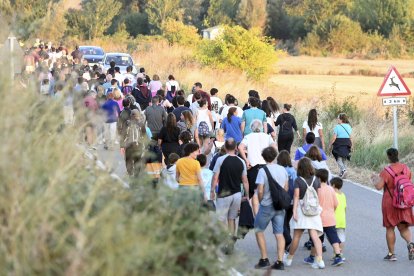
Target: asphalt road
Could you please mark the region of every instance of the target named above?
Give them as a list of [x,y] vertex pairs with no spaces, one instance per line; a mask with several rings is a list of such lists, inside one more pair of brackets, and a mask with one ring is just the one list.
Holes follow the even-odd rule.
[[[326,240],[327,250],[324,256],[326,268],[322,270],[314,269],[303,263],[303,259],[310,253],[302,246],[308,238],[306,232],[303,236],[291,267],[286,267],[284,271],[272,271],[272,275],[279,275],[283,274],[292,275],[348,275],[359,276],[365,275],[369,276],[376,275],[414,275],[414,261],[408,261],[406,245],[397,231],[396,254],[399,261],[393,262],[384,262],[383,257],[388,253],[385,237],[385,230],[382,226],[381,201],[382,195],[377,192],[346,180],[343,190],[347,197],[347,227],[346,231],[347,237],[344,254],[346,261],[341,267],[332,267],[329,260],[333,255],[332,249]],[[253,269],[260,257],[260,253],[256,243],[254,232],[250,231],[244,239],[236,242],[235,254],[243,259],[235,268],[244,275],[263,275],[266,271]],[[115,173],[122,177],[126,172],[123,160],[118,150],[112,151],[106,151],[100,146],[96,152],[100,160]],[[276,243],[269,223],[266,233],[267,246],[270,262],[274,261],[276,257]]]

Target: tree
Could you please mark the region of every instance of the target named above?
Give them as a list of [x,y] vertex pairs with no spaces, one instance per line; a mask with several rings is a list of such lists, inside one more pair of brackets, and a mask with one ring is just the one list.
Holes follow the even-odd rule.
[[204,25],[208,27],[219,25],[233,25],[235,21],[237,10],[240,0],[210,0],[210,3]]
[[267,15],[266,34],[272,37],[283,40],[293,40],[295,41],[306,36],[307,33],[304,26],[304,21],[303,17],[288,14],[284,6],[284,0],[268,0],[267,9]]
[[64,16],[65,12],[63,8],[65,0],[54,4],[51,2],[49,3],[45,17],[40,21],[39,27],[36,33],[36,35],[44,40],[53,41],[58,41],[63,37],[66,30],[67,23]]
[[410,26],[412,21],[414,18],[414,0],[355,0],[355,4],[353,10],[353,18],[360,23],[364,31],[372,32],[376,31],[388,38],[392,31],[394,26],[404,26],[402,25]]
[[208,0],[181,0],[181,1],[180,5],[184,12],[183,17],[183,23],[188,25],[192,25],[199,29],[203,28],[204,19],[207,15],[208,6],[209,2]]
[[146,7],[146,11],[148,15],[148,19],[149,23],[152,28],[152,33],[160,33],[162,27],[164,23],[167,19],[172,19],[181,21],[182,19],[183,11],[180,7],[180,0],[149,0]]
[[182,22],[171,19],[167,19],[167,20],[162,27],[162,35],[166,38],[170,45],[177,44],[189,46],[197,45],[200,40],[200,37],[195,27],[186,25]]
[[266,11],[267,1],[261,0],[241,0],[241,1],[238,7],[236,19],[237,23],[247,29],[257,28],[263,31],[266,23],[267,12]]
[[345,0],[285,0],[286,9],[290,15],[294,15],[303,17],[307,30],[311,31],[315,25],[319,25],[325,20],[327,20],[335,15],[347,13],[353,1]]
[[82,9],[81,23],[88,31],[88,38],[91,39],[97,37],[102,36],[107,29],[111,26],[113,18],[117,15],[121,8],[121,3],[115,0],[85,0],[82,4],[83,11]]
[[269,73],[277,59],[277,55],[272,44],[256,29],[247,30],[239,26],[231,27],[225,26],[221,35],[214,40],[203,40],[198,50],[197,57],[202,64],[213,66],[223,69],[229,68],[237,68],[245,72],[249,78],[256,80],[261,79]]

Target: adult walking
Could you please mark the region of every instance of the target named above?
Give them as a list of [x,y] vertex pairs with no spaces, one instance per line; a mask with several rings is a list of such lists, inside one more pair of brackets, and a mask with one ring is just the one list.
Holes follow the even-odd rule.
[[137,81],[137,86],[133,89],[131,93],[134,97],[136,101],[139,105],[141,109],[141,110],[145,110],[150,104],[152,99],[152,96],[148,88],[144,82],[143,78],[138,78]]
[[312,132],[315,136],[315,140],[314,144],[318,146],[320,148],[324,150],[325,150],[325,146],[323,132],[323,128],[322,123],[318,121],[317,113],[317,109],[311,109],[308,114],[308,119],[304,121],[302,128],[303,128],[303,137],[305,137],[307,133]]
[[213,170],[214,174],[211,185],[210,195],[210,199],[215,200],[215,193],[217,184],[220,183],[219,188],[218,186],[216,209],[219,221],[227,225],[229,233],[233,236],[236,236],[236,228],[235,221],[238,216],[238,211],[239,213],[242,198],[241,187],[240,183],[243,183],[245,196],[244,199],[247,200],[249,187],[247,177],[247,171],[245,163],[241,158],[236,155],[236,147],[237,145],[235,140],[230,138],[225,142],[224,146],[226,150],[226,154],[218,158]]
[[170,113],[167,117],[166,125],[161,128],[158,138],[158,144],[161,149],[164,156],[164,161],[167,166],[169,165],[169,154],[174,153],[180,154],[180,149],[179,140],[180,130],[177,126],[176,119],[174,114]]
[[222,122],[221,127],[224,130],[225,134],[225,138],[226,140],[232,138],[238,143],[242,141],[243,137],[242,131],[241,128],[241,119],[236,115],[237,113],[237,108],[235,107],[231,107],[228,111],[227,118],[226,116]]
[[352,128],[349,122],[347,115],[344,113],[340,113],[337,118],[337,124],[334,129],[334,133],[332,138],[330,142],[330,149],[332,146],[332,153],[335,158],[339,168],[339,177],[344,178],[346,174],[347,168],[346,164],[347,160],[350,160],[350,154],[352,150],[352,138],[351,136],[352,132]]
[[253,120],[259,120],[262,122],[263,126],[263,132],[267,134],[267,122],[266,113],[262,110],[258,108],[260,105],[260,101],[259,99],[254,97],[250,97],[249,100],[250,108],[244,111],[243,115],[242,116],[242,121],[241,128],[244,135],[249,135],[252,131],[250,127],[250,126]]
[[161,129],[164,125],[166,121],[167,115],[166,111],[163,107],[159,105],[159,100],[158,96],[155,96],[152,100],[152,105],[145,109],[144,113],[147,121],[148,126],[151,131],[152,135],[152,138],[157,141],[158,140],[158,136]]
[[263,128],[263,123],[259,120],[254,120],[251,124],[251,128],[253,132],[245,136],[238,148],[241,157],[245,160],[247,169],[247,175],[249,183],[249,196],[252,200],[253,211],[256,215],[259,206],[258,197],[255,193],[256,187],[256,180],[259,169],[263,167],[266,163],[261,154],[263,150],[267,147],[272,146],[276,149],[276,145],[270,135],[262,132]]
[[278,270],[284,270],[283,257],[285,249],[284,228],[285,210],[275,210],[269,186],[269,180],[265,170],[266,168],[275,182],[287,191],[289,187],[288,184],[289,177],[287,171],[281,166],[274,163],[277,156],[277,152],[275,148],[271,147],[267,147],[262,152],[262,156],[266,162],[265,166],[259,170],[256,181],[257,187],[258,198],[260,202],[259,209],[254,224],[257,243],[261,254],[261,258],[255,268],[263,268],[270,265],[267,253],[266,242],[264,232],[271,221],[272,223],[273,233],[275,236],[277,243],[277,259],[271,268]]
[[411,179],[412,175],[407,165],[399,162],[398,150],[394,148],[389,148],[386,153],[390,164],[383,169],[379,175],[372,175],[371,179],[377,190],[383,190],[382,205],[383,225],[386,229],[386,238],[388,249],[388,253],[383,259],[387,261],[396,261],[395,248],[396,237],[395,232],[395,228],[396,226],[402,238],[407,242],[408,254],[409,260],[414,260],[414,244],[412,241],[412,235],[409,227],[414,225],[414,217],[412,208],[400,209],[393,206],[393,194],[395,187],[394,178],[402,174],[406,175],[408,179]]
[[176,95],[176,91],[180,90],[180,87],[178,82],[176,81],[174,76],[173,75],[169,75],[168,77],[168,81],[166,82],[165,87],[167,92],[166,95],[166,99],[170,102],[172,102],[172,100],[175,96]]
[[291,148],[294,138],[294,130],[297,134],[299,140],[300,138],[300,134],[298,130],[295,118],[290,112],[292,105],[288,104],[284,104],[283,113],[279,115],[274,125],[280,127],[279,131],[278,140],[278,148],[281,152],[281,150],[286,150],[290,153]]
[[127,121],[127,127],[125,132],[121,133],[122,146],[125,148],[125,162],[128,175],[138,177],[143,164],[140,163],[142,158],[145,145],[144,141],[146,133],[145,128],[145,119],[141,113],[141,112],[136,109],[131,111],[131,119]]

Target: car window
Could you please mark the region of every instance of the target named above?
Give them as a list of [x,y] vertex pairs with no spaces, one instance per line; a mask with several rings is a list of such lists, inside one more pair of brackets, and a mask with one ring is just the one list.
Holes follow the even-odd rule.
[[103,55],[104,53],[102,49],[98,48],[81,48],[80,51],[85,55]]
[[127,56],[114,56],[110,55],[112,56],[107,56],[106,61],[105,59],[105,64],[108,65],[111,63],[109,62],[115,61],[116,66],[128,66],[133,65],[133,63],[131,57]]

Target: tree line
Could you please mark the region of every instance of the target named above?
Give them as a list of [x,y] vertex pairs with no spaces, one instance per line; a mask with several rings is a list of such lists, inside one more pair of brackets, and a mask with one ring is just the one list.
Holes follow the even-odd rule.
[[18,34],[25,39],[35,36],[57,39],[75,37],[79,39],[91,39],[124,31],[133,38],[142,35],[158,35],[163,33],[163,27],[166,22],[172,20],[194,27],[201,33],[202,29],[218,25],[238,25],[246,29],[258,29],[262,34],[275,39],[277,46],[296,54],[325,55],[331,54],[365,56],[404,56],[413,54],[414,28],[414,0],[82,0],[78,8],[65,9],[69,0],[3,0],[0,4],[1,11],[16,26]]

